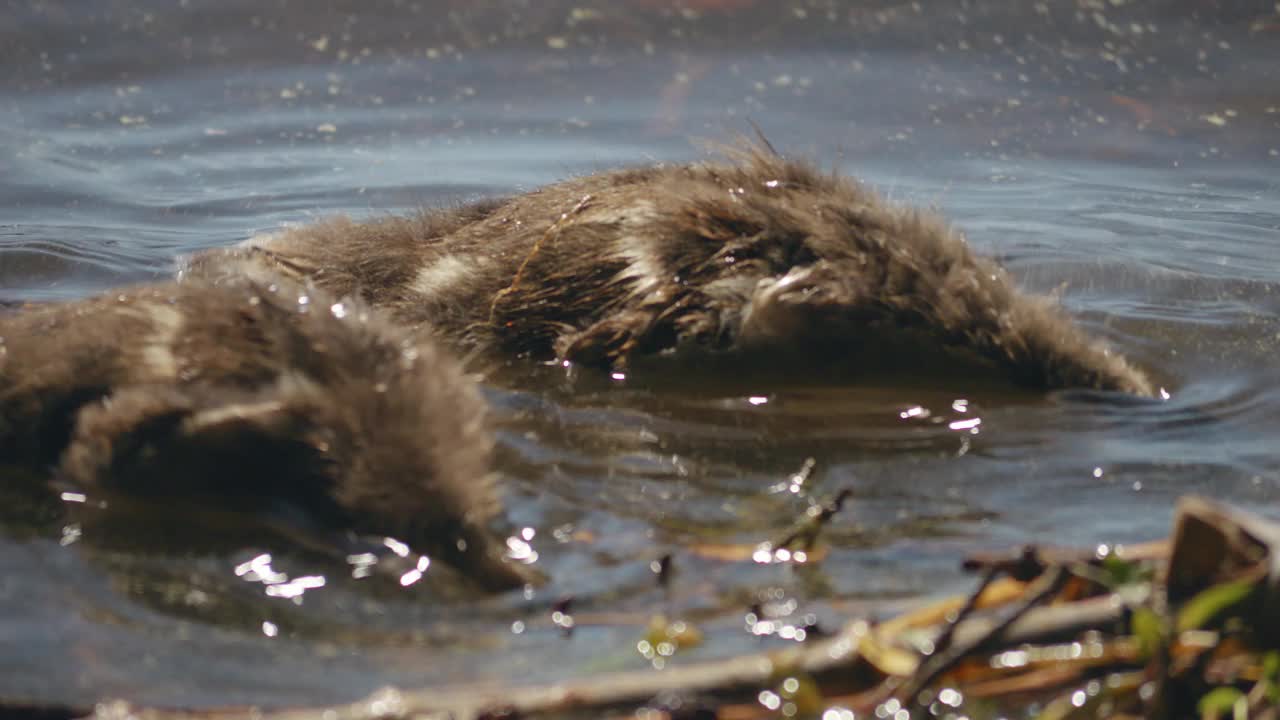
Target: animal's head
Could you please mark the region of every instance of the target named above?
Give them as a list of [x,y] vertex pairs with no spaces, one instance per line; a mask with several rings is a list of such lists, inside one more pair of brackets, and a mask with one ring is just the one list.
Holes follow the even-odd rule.
[[487,527],[500,510],[490,470],[492,439],[485,422],[485,406],[474,383],[453,360],[432,345],[390,328],[349,326],[378,319],[329,319],[348,327],[320,328],[295,346],[311,355],[305,360],[282,358],[281,370],[272,382],[251,388],[202,383],[127,387],[81,412],[61,469],[71,480],[143,493],[206,496],[213,501],[252,505],[259,501],[288,504],[305,510],[322,522],[366,534],[393,537],[456,568],[487,590],[518,588],[536,577],[527,568],[505,561],[505,543]]

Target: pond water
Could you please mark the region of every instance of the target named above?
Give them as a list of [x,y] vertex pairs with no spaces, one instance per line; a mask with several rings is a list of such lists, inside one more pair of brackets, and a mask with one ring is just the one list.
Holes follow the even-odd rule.
[[[981,251],[999,257],[1026,288],[1053,293],[1087,326],[1152,373],[1171,395],[1164,403],[1129,405],[1076,393],[1044,397],[967,384],[694,377],[631,386],[517,363],[490,378],[509,515],[554,581],[537,591],[485,599],[458,593],[446,577],[405,588],[350,578],[348,569],[225,519],[142,507],[73,518],[31,478],[3,477],[0,499],[0,699],[84,704],[109,695],[159,705],[312,704],[354,700],[385,684],[410,687],[479,680],[538,682],[648,665],[634,647],[653,613],[694,618],[707,642],[676,661],[718,657],[790,641],[747,633],[743,616],[754,602],[785,624],[822,623],[967,588],[958,560],[967,552],[1034,542],[1088,546],[1164,536],[1177,496],[1198,492],[1271,513],[1280,485],[1280,14],[1274,2],[1003,0],[933,3],[862,0],[511,1],[58,1],[8,4],[0,39],[0,300],[72,299],[118,284],[171,275],[177,255],[340,212],[367,217],[530,189],[578,173],[627,164],[706,158],[706,145],[760,128],[778,149],[866,179],[894,200],[941,208]],[[848,488],[852,497],[828,530],[826,559],[803,567],[720,560],[708,548],[774,539],[814,500]],[[296,590],[284,594],[236,567],[265,553]],[[577,628],[567,635],[550,620],[555,601],[571,595]],[[656,585],[649,562],[670,551],[676,572],[667,590]],[[788,478],[813,457],[814,473],[793,492]]]

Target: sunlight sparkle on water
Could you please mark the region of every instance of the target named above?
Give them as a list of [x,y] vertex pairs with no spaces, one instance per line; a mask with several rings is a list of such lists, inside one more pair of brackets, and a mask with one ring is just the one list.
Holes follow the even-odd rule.
[[378,561],[378,557],[373,553],[368,552],[358,554],[348,555],[345,560],[352,566],[352,577],[358,579],[368,577],[372,574],[372,570]]
[[938,694],[938,701],[946,705],[953,707],[958,707],[963,701],[963,695],[957,690],[950,688],[943,688]]
[[430,565],[430,558],[425,555],[421,555],[418,559],[417,564],[415,568],[406,572],[400,577],[399,582],[402,587],[407,587],[420,580]]
[[408,545],[394,538],[386,537],[383,540],[383,544],[395,554],[403,558],[407,558],[410,553],[410,549]]
[[287,573],[275,570],[271,565],[273,558],[269,553],[262,553],[248,561],[237,565],[234,569],[235,575],[245,581],[261,583],[266,587],[264,592],[267,596],[288,599],[299,605],[306,591],[326,586],[326,577],[319,575],[308,575],[291,579]]
[[930,413],[927,409],[921,406],[914,406],[899,413],[900,418],[905,420],[918,417],[923,418],[929,417]]
[[561,610],[557,610],[552,613],[551,618],[552,622],[558,627],[564,630],[571,630],[575,625],[575,621],[572,615]]
[[993,657],[990,661],[991,668],[1019,668],[1025,666],[1029,661],[1027,652],[1018,650],[1014,650],[1001,653]]
[[909,720],[911,714],[909,710],[901,705],[897,699],[891,699],[876,707],[874,713],[876,717],[885,720],[892,718],[895,720]]
[[793,625],[782,625],[777,632],[777,636],[783,639],[799,642],[803,642],[807,637],[807,630]]
[[538,554],[527,541],[517,536],[512,536],[507,538],[506,542],[508,550],[507,554],[510,559],[523,563],[531,563],[536,562],[538,558]]
[[60,546],[65,547],[74,543],[80,539],[82,532],[80,525],[77,523],[71,523],[64,526],[61,531],[61,536],[59,542]]
[[950,430],[969,430],[972,432],[976,433],[982,422],[981,418],[971,418],[969,419],[950,422],[948,426]]
[[766,543],[757,547],[752,555],[752,560],[759,564],[786,563],[790,562],[801,564],[807,562],[808,558],[806,551],[792,551],[787,548],[773,548],[770,544]]
[[324,587],[326,583],[325,576],[302,576],[283,583],[269,586],[266,590],[266,594],[271,597],[294,598],[300,598],[307,590]]
[[236,575],[249,582],[261,582],[268,585],[281,583],[288,580],[287,574],[275,571],[271,566],[272,560],[272,555],[268,553],[263,553],[246,562],[237,565],[234,570]]

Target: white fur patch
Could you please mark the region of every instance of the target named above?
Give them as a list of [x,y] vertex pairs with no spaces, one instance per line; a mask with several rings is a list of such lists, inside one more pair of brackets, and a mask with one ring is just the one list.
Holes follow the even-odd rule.
[[277,400],[252,403],[235,404],[201,411],[184,422],[189,430],[203,430],[240,423],[269,418],[280,413],[284,408],[284,402]]
[[184,322],[183,314],[167,304],[145,305],[145,315],[151,322],[153,329],[152,333],[142,341],[142,361],[155,377],[170,379],[176,378],[178,373],[178,362],[173,352],[173,346]]
[[426,296],[436,296],[449,291],[457,286],[470,281],[475,277],[477,270],[475,259],[465,260],[453,255],[447,255],[439,258],[421,270],[414,279],[411,286],[414,292]]
[[[622,231],[616,243],[615,251],[630,264],[619,273],[619,277],[634,280],[637,284],[637,291],[642,292],[661,281],[666,271],[655,256],[650,243],[646,239],[646,234],[637,230],[653,223],[657,216],[655,206],[651,201],[641,200],[617,213],[616,221],[621,225]],[[608,217],[600,219],[609,222]]]

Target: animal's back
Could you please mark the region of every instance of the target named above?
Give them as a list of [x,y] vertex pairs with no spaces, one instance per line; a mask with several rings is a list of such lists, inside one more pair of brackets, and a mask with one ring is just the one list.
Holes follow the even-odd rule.
[[391,323],[360,301],[340,300],[323,291],[282,279],[237,278],[217,283],[173,283],[125,289],[81,302],[45,306],[0,318],[5,351],[0,355],[0,447],[6,459],[37,467],[55,465],[60,476],[87,487],[154,496],[191,496],[244,507],[268,507],[277,501],[301,508],[323,522],[425,545],[487,586],[498,588],[523,584],[531,576],[501,561],[505,548],[485,527],[500,509],[490,467],[492,444],[479,391],[457,361],[430,339]]
[[[323,283],[335,278],[408,323],[429,323],[458,344],[543,359],[557,357],[607,367],[625,365],[631,357],[678,351],[812,353],[846,359],[850,369],[872,364],[895,366],[932,353],[953,356],[952,370],[982,367],[1037,388],[1084,387],[1150,394],[1150,384],[1140,372],[1087,336],[1049,300],[1022,293],[998,265],[973,253],[961,235],[933,213],[895,206],[852,180],[757,149],[730,161],[608,172],[555,184],[511,199],[426,216],[427,220],[379,221],[366,225],[337,221],[289,230],[243,247],[196,258],[196,273],[243,263],[284,266]],[[409,234],[397,222],[443,228],[441,232]],[[396,275],[368,270],[388,263],[401,268]],[[373,261],[347,257],[351,246]]]

